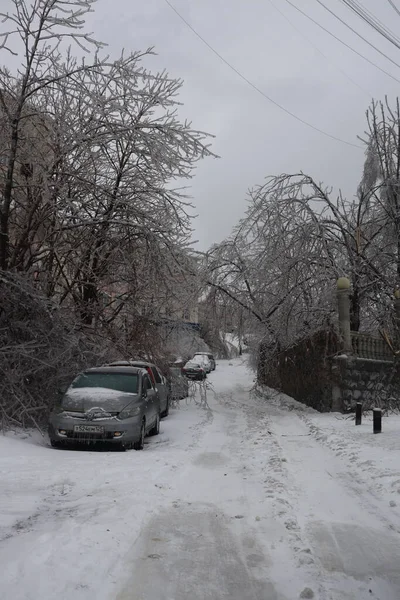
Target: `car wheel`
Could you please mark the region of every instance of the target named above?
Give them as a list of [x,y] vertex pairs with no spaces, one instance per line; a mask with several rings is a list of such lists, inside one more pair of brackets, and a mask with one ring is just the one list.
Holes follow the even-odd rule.
[[160,430],[160,414],[157,414],[156,419],[156,421],[152,429],[150,430],[149,435],[150,436],[155,436],[159,434]]
[[144,448],[145,430],[145,422],[143,419],[141,427],[140,435],[139,439],[135,442],[134,442],[133,446],[135,450],[141,450]]
[[51,446],[54,448],[61,448],[63,446],[62,442],[55,440],[51,439],[50,442]]

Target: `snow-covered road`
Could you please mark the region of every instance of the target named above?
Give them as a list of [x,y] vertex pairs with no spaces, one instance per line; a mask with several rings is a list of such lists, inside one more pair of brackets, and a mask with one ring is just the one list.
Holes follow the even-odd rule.
[[[292,600],[311,597],[320,600],[400,600],[400,512],[393,498],[395,482],[400,483],[400,445],[386,448],[383,436],[373,436],[366,429],[356,436],[347,423],[329,415],[319,415],[279,396],[269,401],[249,393],[253,379],[241,361],[221,361],[209,380],[207,399],[184,402],[163,423],[160,437],[149,439],[144,452],[56,451],[36,436],[0,436],[0,597],[16,600],[198,600]],[[352,459],[360,453],[361,441],[366,448],[377,447],[367,461]],[[390,480],[390,487],[371,485],[381,476]]]

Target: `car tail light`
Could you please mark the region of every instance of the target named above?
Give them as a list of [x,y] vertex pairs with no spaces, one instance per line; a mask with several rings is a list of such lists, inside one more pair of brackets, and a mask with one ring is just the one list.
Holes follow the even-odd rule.
[[155,385],[156,381],[155,383],[155,378],[151,368],[149,367],[146,368],[146,369],[154,385]]

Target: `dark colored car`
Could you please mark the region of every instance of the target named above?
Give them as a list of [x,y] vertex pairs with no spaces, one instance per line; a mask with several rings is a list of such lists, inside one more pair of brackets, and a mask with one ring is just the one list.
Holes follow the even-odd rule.
[[215,370],[216,368],[216,362],[214,357],[212,353],[204,352],[196,352],[194,356],[194,358],[204,356],[208,357],[209,360],[211,364],[211,370]]
[[184,365],[183,371],[187,378],[195,380],[202,380],[206,379],[207,375],[205,367],[203,361],[199,360],[196,361],[194,357]]
[[167,417],[169,413],[170,401],[169,387],[166,379],[159,368],[154,364],[146,361],[136,360],[128,360],[130,361],[121,360],[109,364],[110,367],[119,366],[130,366],[143,368],[147,370],[151,377],[160,398],[161,418]]
[[170,385],[170,392],[171,398],[175,400],[179,400],[185,398],[189,395],[189,386],[187,378],[180,367],[170,367],[170,375],[169,379]]
[[124,367],[102,367],[89,369],[78,375],[56,405],[49,418],[49,434],[51,446],[58,447],[81,442],[88,443],[105,442],[118,445],[123,448],[141,450],[144,445],[145,435],[155,435],[159,434],[160,414],[160,403],[158,395],[148,372],[142,368],[122,366]]

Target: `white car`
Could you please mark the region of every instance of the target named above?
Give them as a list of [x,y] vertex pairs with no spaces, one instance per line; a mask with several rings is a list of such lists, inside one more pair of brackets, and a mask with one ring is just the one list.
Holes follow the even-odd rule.
[[212,353],[206,352],[196,352],[193,358],[193,360],[197,359],[199,357],[207,357],[211,364],[211,369],[212,371],[216,369],[216,362],[214,357]]
[[202,365],[206,373],[210,373],[212,370],[212,365],[210,360],[207,355],[203,354],[195,354],[195,355],[192,360]]

